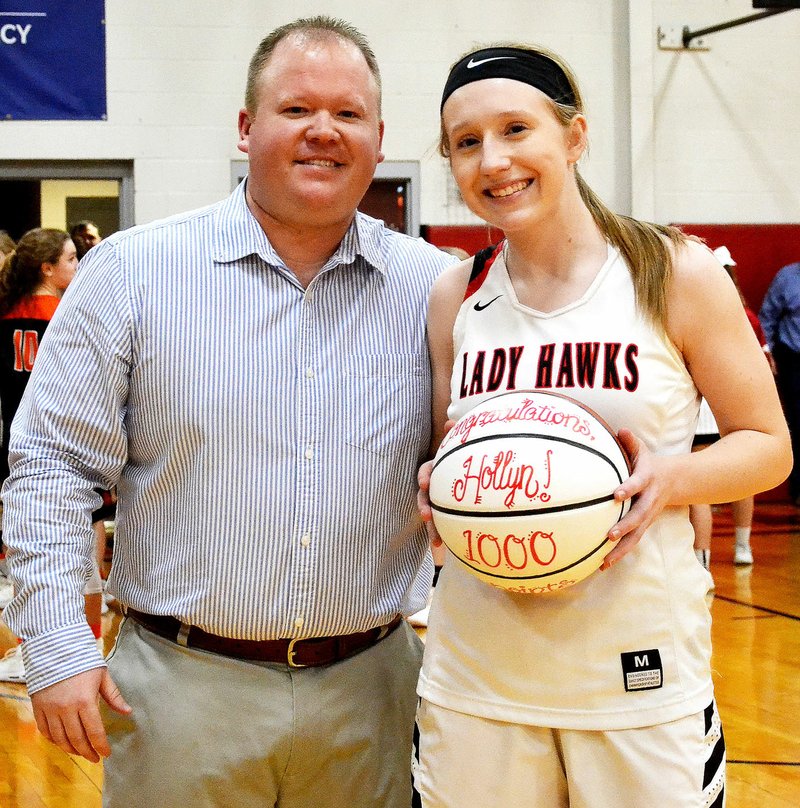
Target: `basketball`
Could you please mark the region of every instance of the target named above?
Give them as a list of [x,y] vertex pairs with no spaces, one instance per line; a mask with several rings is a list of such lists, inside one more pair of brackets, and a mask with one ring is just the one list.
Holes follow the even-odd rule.
[[542,391],[518,391],[494,396],[463,416],[445,437],[435,456],[429,491],[434,524],[448,549],[473,575],[497,587],[519,593],[552,593],[576,584],[598,569],[610,548],[606,533],[628,511],[629,503],[614,502],[613,492],[630,474],[630,463],[616,436],[598,415],[567,396]]

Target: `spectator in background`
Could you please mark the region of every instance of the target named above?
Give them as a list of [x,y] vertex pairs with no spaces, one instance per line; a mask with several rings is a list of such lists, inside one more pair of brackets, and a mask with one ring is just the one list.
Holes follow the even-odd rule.
[[89,220],[81,220],[73,225],[70,230],[70,235],[76,247],[78,260],[82,259],[86,252],[102,240],[97,225],[93,222]]
[[[5,549],[2,540],[2,503],[0,503],[0,609],[3,609],[11,599],[13,595],[13,588],[6,574],[5,563]],[[16,245],[14,241],[5,230],[0,230],[0,268],[2,268],[6,256],[14,250]],[[2,426],[2,420],[0,417],[0,426]]]
[[800,262],[787,265],[780,269],[773,279],[764,298],[759,314],[759,318],[765,337],[773,358],[777,384],[791,435],[794,455],[794,466],[789,478],[789,490],[791,498],[795,505],[800,506]]
[[[739,565],[752,565],[753,557],[750,542],[754,509],[754,497],[750,496],[738,501],[731,503],[734,526],[734,564]],[[702,565],[710,572],[711,543],[713,528],[713,517],[711,505],[705,504],[691,504],[690,509],[690,518],[695,534],[694,552]],[[748,319],[771,366],[771,357],[757,316],[749,307],[741,290],[735,268],[736,264],[728,248],[723,245],[713,251],[714,255],[727,271],[736,288]],[[716,422],[707,403],[703,398],[693,449],[703,449],[720,438]]]
[[0,267],[3,263],[6,255],[13,251],[16,245],[14,241],[10,236],[6,230],[0,230]]
[[[57,229],[35,228],[24,234],[15,248],[6,257],[0,276],[0,387],[2,391],[3,436],[0,475],[4,481],[8,474],[8,448],[10,428],[31,374],[39,345],[64,291],[74,278],[77,262],[75,246],[66,232]],[[86,617],[99,646],[101,642],[101,599],[102,587],[97,566],[87,557],[86,582],[84,589],[84,606]],[[0,661],[0,680],[25,684],[26,676],[20,648],[16,645]],[[0,605],[6,606],[12,588],[4,577],[0,582],[3,591]]]

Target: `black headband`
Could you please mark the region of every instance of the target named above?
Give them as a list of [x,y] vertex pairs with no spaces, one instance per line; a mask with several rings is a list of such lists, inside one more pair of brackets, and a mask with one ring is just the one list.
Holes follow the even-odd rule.
[[491,47],[476,51],[464,57],[451,69],[443,91],[440,107],[440,112],[449,96],[457,89],[471,82],[492,78],[508,78],[528,84],[541,91],[556,102],[574,105],[576,100],[572,87],[563,69],[549,57],[533,51],[510,47]]

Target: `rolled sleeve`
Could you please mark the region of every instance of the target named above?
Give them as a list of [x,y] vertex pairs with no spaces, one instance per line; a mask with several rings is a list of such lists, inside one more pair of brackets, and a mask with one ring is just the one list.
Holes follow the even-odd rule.
[[87,623],[81,623],[68,625],[25,641],[22,646],[22,653],[26,674],[28,692],[31,694],[78,674],[93,669],[107,666],[99,651],[93,635]]

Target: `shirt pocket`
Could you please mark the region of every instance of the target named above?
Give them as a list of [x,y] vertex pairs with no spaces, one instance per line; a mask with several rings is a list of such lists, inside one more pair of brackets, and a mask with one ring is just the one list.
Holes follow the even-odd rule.
[[346,443],[377,455],[392,455],[402,452],[412,453],[415,462],[421,454],[427,451],[430,435],[431,383],[428,357],[414,354],[356,355],[348,356],[345,362],[345,382],[347,389],[343,393],[341,405],[350,409],[349,426],[345,438]]

